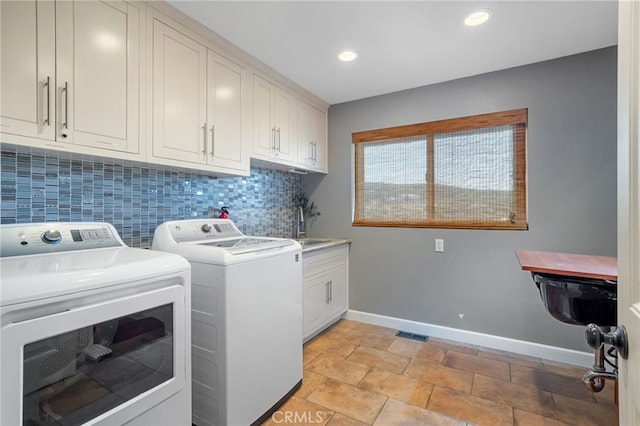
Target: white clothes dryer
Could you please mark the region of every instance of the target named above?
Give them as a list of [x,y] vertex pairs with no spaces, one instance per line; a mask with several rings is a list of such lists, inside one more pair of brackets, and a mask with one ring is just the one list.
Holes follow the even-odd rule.
[[127,425],[165,426],[188,425],[191,419],[190,292],[190,265],[183,258],[171,254],[127,247],[109,223],[40,223],[0,225],[0,262],[1,276],[0,309],[1,333],[0,425]]
[[229,219],[196,219],[162,223],[155,231],[151,249],[181,254],[192,264],[192,307],[193,423],[198,426],[228,425],[241,426],[260,423],[266,419],[302,385],[302,275],[301,246],[293,240],[244,236]]

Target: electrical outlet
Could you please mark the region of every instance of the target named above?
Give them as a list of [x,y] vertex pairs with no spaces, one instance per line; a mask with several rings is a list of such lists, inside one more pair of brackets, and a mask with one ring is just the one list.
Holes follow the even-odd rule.
[[442,239],[435,239],[435,251],[438,252],[444,252],[444,240]]

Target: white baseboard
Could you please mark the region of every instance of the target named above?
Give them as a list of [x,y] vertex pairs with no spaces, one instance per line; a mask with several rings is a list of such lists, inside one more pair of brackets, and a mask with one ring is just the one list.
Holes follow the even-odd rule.
[[344,318],[366,323],[400,330],[432,337],[439,338],[501,350],[523,355],[564,363],[587,367],[592,367],[594,360],[594,354],[514,339],[464,330],[413,321],[409,320],[352,310],[348,310]]

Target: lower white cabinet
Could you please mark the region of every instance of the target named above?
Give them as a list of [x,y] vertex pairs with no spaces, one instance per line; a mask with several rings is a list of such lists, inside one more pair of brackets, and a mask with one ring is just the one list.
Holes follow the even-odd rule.
[[349,248],[348,244],[343,244],[313,251],[303,254],[303,319],[303,333],[304,341],[308,340],[340,318],[348,310],[348,264]]

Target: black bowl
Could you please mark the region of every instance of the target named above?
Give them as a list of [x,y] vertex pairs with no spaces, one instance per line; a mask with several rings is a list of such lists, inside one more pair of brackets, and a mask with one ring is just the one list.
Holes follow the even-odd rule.
[[602,326],[615,326],[617,322],[617,283],[613,281],[598,279],[564,276],[532,272],[534,281],[538,287],[543,303],[550,314],[558,320],[566,323],[578,325],[586,325],[593,323]]

